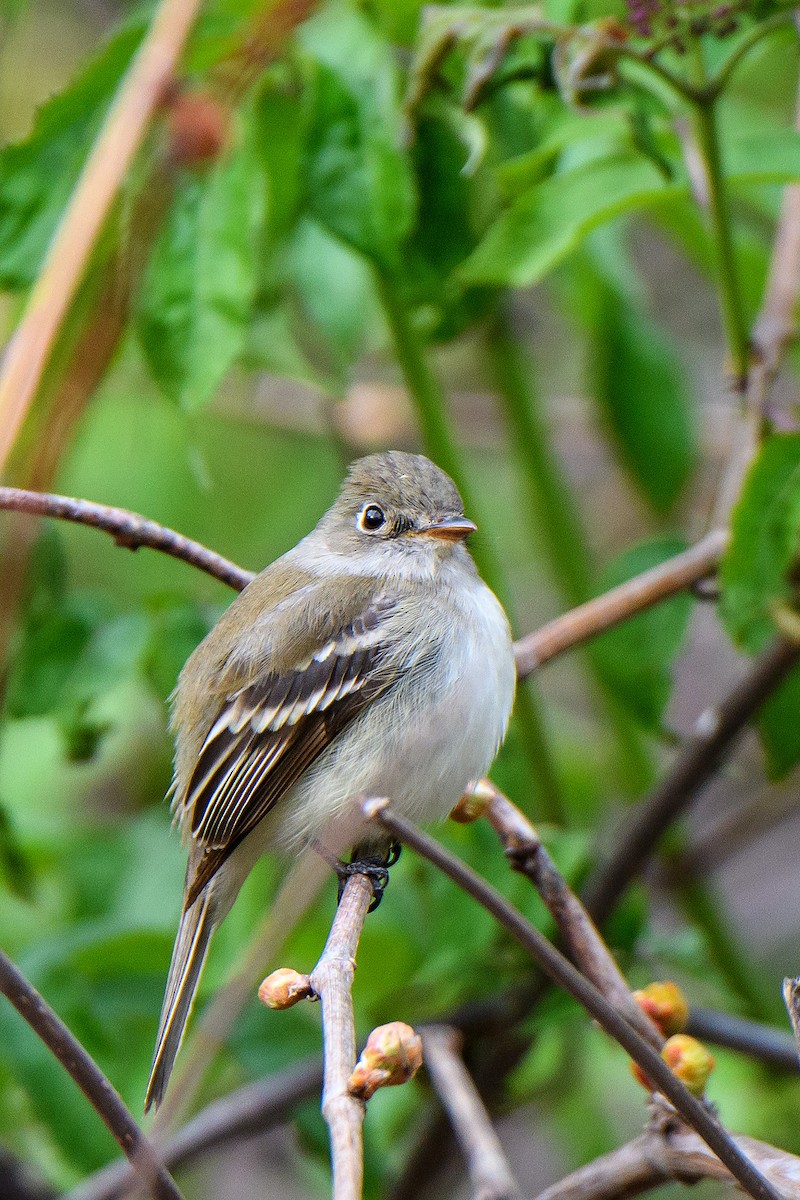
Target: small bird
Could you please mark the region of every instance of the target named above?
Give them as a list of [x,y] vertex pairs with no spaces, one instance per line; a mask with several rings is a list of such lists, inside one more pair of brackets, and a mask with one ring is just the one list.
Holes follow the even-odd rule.
[[386,833],[367,824],[357,801],[366,796],[386,796],[406,817],[422,821],[446,817],[469,783],[484,776],[505,735],[516,685],[510,626],[500,603],[481,579],[463,541],[473,530],[453,481],[424,456],[392,451],[363,458],[352,465],[337,499],[312,532],[257,576],[239,595],[184,665],[173,698],[172,725],[176,741],[172,809],[189,848],[183,909],[168,976],[145,1108],[161,1103],[182,1038],[213,930],[222,922],[255,861],[269,848],[297,854],[311,845],[334,860],[342,850],[357,846],[357,856],[388,851]]

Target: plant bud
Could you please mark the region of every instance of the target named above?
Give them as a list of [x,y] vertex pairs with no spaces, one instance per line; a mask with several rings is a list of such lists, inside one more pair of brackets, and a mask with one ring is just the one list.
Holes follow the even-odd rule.
[[352,1094],[367,1101],[379,1087],[400,1085],[414,1077],[422,1062],[422,1040],[409,1025],[396,1020],[373,1030],[349,1080],[349,1089]]
[[[682,1081],[690,1093],[699,1098],[703,1095],[708,1078],[714,1066],[714,1058],[702,1043],[687,1034],[679,1033],[669,1038],[661,1052],[661,1056],[667,1064],[674,1075]],[[632,1075],[647,1091],[652,1092],[657,1090],[638,1064],[631,1062]]]
[[450,819],[458,823],[468,824],[485,816],[494,797],[494,790],[483,781],[479,781],[466,791],[449,814]]
[[669,981],[651,983],[646,987],[633,993],[634,998],[642,1010],[658,1027],[665,1037],[682,1032],[686,1027],[689,1015],[689,1008],[683,992],[678,985]]
[[258,997],[267,1007],[277,1010],[287,1009],[314,994],[310,982],[309,976],[302,974],[291,968],[279,968],[268,976],[259,987]]

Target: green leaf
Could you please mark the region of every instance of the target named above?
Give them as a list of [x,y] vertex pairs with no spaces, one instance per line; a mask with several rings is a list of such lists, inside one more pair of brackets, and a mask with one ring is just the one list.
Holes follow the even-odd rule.
[[768,773],[772,779],[781,779],[800,761],[800,677],[800,670],[796,669],[766,701],[762,707],[757,719],[758,730],[766,758]]
[[173,206],[150,259],[138,301],[137,332],[152,372],[168,396],[193,411],[207,402],[244,347],[256,293],[266,199],[266,177],[257,142],[257,126],[247,113],[234,145],[206,174],[185,174]]
[[741,186],[751,184],[778,184],[787,183],[800,178],[800,133],[790,128],[765,130],[757,135],[752,134],[731,138],[724,160],[725,171],[731,182]]
[[68,89],[46,103],[38,112],[32,133],[25,141],[6,147],[0,154],[0,288],[19,289],[30,285],[37,276],[45,254],[114,92],[142,36],[144,25],[138,20],[121,31]]
[[661,172],[646,158],[620,155],[559,172],[521,196],[501,215],[458,272],[462,282],[507,285],[523,287],[539,281],[574,250],[593,229],[625,213],[646,207],[673,194],[681,195],[680,185],[666,183]]
[[[671,598],[597,637],[592,646],[605,678],[609,682],[624,705],[647,728],[658,729],[672,690],[672,664],[682,644],[692,607],[692,599],[685,593]],[[600,582],[598,595],[685,550],[685,543],[676,538],[662,538],[640,544],[627,551],[606,568]]]
[[594,250],[610,251],[616,258],[609,270],[606,253],[593,255],[593,269],[583,263],[575,274],[567,307],[573,311],[583,310],[589,332],[589,366],[591,387],[626,467],[656,511],[667,512],[679,497],[692,472],[695,460],[695,447],[685,372],[675,350],[644,310],[644,299],[620,274],[620,260],[625,252],[615,237],[609,243],[595,243]]
[[390,47],[379,37],[371,23],[360,14],[335,5],[305,25],[300,35],[304,47],[316,62],[315,99],[304,171],[309,210],[336,236],[375,261],[388,265],[397,264],[400,246],[411,226],[416,206],[409,160],[401,145],[398,75]]
[[760,651],[775,633],[773,614],[778,605],[792,603],[794,592],[790,575],[796,560],[800,535],[800,434],[782,434],[769,437],[749,472],[733,515],[731,541],[721,567],[722,592],[720,614],[728,632],[735,643],[750,652]]

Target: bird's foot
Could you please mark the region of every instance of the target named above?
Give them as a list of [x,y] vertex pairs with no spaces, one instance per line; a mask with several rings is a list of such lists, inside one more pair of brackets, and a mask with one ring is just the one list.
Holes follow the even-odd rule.
[[385,855],[362,855],[356,852],[349,863],[338,861],[335,867],[339,885],[338,889],[337,904],[340,902],[348,879],[354,875],[363,875],[370,879],[373,889],[373,897],[367,912],[373,912],[379,905],[389,879],[389,868],[396,863],[400,855],[401,847],[399,843],[393,841]]

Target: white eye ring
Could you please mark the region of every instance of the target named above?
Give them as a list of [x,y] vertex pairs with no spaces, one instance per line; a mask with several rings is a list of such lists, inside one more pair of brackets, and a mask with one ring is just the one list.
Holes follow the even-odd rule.
[[384,511],[381,507],[373,503],[368,503],[361,511],[357,520],[357,525],[362,531],[370,533],[375,532],[385,524],[386,518]]

